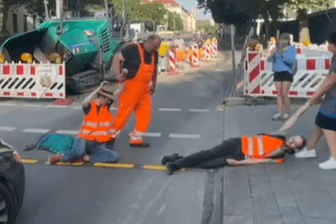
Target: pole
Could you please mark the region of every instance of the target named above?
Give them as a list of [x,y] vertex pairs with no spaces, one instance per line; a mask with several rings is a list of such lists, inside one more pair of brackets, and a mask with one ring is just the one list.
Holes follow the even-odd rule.
[[232,60],[234,82],[233,85],[234,85],[233,88],[233,93],[235,97],[236,95],[236,84],[237,86],[236,81],[237,83],[236,77],[236,73],[235,58],[235,54],[234,37],[234,25],[231,25],[231,42]]

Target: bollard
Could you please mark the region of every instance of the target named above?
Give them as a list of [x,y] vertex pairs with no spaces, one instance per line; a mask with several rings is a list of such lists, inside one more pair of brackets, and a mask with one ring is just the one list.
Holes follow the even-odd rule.
[[192,68],[196,68],[200,67],[198,57],[198,46],[197,44],[193,44],[192,47],[192,53],[191,66]]
[[166,74],[171,75],[177,75],[180,73],[176,71],[176,51],[175,47],[173,47],[169,49],[169,55],[168,53],[169,61],[169,72]]

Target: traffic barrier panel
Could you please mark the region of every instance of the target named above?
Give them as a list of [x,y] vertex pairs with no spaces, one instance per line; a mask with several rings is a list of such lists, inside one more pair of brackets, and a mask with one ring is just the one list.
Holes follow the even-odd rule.
[[169,72],[166,74],[171,75],[177,75],[180,73],[176,71],[176,49],[173,47],[169,49]]
[[218,43],[217,38],[214,38],[212,42],[212,57],[216,58],[218,53]]
[[183,63],[185,62],[186,52],[183,50],[176,50],[176,57],[177,63],[179,68],[183,68],[184,69]]
[[203,48],[200,48],[198,53],[198,57],[200,61],[203,61]]
[[[294,75],[292,84],[289,92],[289,96],[294,97],[300,97],[304,98],[312,96],[325,78],[324,74],[328,73],[330,66],[331,60],[327,57],[315,57],[317,58],[310,57],[298,56],[297,60],[298,66],[298,72]],[[273,78],[272,64],[265,59],[267,58],[263,58],[261,52],[257,52],[247,51],[247,57],[245,61],[244,91],[244,95],[259,96],[277,96],[277,92],[274,85]]]
[[210,62],[211,56],[210,57],[211,53],[211,48],[209,44],[205,44],[205,62]]
[[191,67],[196,68],[200,67],[198,57],[198,46],[197,44],[193,44],[192,47],[192,54]]
[[49,64],[51,63],[30,64],[14,63],[8,64],[10,63],[1,64],[0,83],[0,97],[11,98],[40,98],[61,99],[65,99],[65,64]]

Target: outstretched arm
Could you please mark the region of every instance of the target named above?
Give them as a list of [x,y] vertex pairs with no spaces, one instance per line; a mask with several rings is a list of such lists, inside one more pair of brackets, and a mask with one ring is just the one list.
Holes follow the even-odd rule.
[[311,104],[310,100],[302,106],[286,123],[281,127],[280,131],[286,131],[290,129],[295,123],[298,119],[300,117],[306,112],[311,105]]
[[227,163],[230,165],[234,166],[247,165],[259,164],[272,163],[282,163],[283,161],[283,159],[272,159],[268,158],[262,159],[251,158],[247,158],[247,159],[239,161],[232,159],[227,159]]

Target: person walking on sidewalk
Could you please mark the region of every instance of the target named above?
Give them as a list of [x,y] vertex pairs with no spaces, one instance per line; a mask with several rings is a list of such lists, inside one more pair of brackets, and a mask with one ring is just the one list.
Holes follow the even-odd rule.
[[169,175],[178,170],[185,167],[195,167],[207,169],[220,168],[229,165],[235,166],[236,165],[247,165],[265,163],[282,163],[285,153],[293,154],[296,149],[300,149],[306,145],[306,139],[302,136],[296,136],[286,140],[286,133],[280,131],[270,134],[260,134],[252,136],[243,136],[239,138],[234,138],[228,139],[211,149],[201,151],[185,157],[180,156],[176,153],[170,156],[164,156],[161,162],[164,166],[166,163],[167,170]]
[[[268,58],[268,62],[272,62],[273,66],[274,78],[274,82],[277,93],[277,97],[278,111],[280,112],[273,116],[272,120],[284,119],[288,119],[290,115],[290,100],[288,95],[291,85],[293,81],[293,70],[296,65],[296,50],[295,46],[290,46],[290,36],[287,32],[280,35],[279,42],[277,43],[277,47],[272,49]],[[287,111],[284,113],[284,109]]]
[[[119,97],[119,104],[117,113],[111,129],[111,135],[114,140],[117,137],[125,125],[131,114],[134,110],[136,119],[134,131],[130,135],[130,140],[129,144],[132,146],[141,147],[150,147],[149,143],[144,142],[142,136],[147,131],[151,118],[151,95],[155,92],[157,75],[158,54],[158,50],[161,44],[161,38],[157,35],[151,35],[143,44],[131,45],[125,48],[117,55],[115,57],[113,61],[114,68],[117,79],[121,82],[125,79],[124,87]],[[122,61],[124,61],[123,67],[129,71],[125,78],[120,72],[121,71],[120,66]]]
[[[110,130],[112,126],[113,117],[109,109],[114,100],[113,93],[113,87],[106,82],[103,82],[97,89],[84,100],[82,105],[85,115],[78,138],[74,139],[72,150],[61,155],[56,154],[48,158],[51,165],[61,161],[80,161],[87,162],[85,161],[96,162],[115,162],[119,160],[119,157],[118,153],[112,150],[113,146],[113,142],[111,141]],[[92,99],[97,96],[97,101]]]
[[308,144],[308,148],[304,148],[301,152],[294,154],[298,158],[311,158],[316,157],[316,148],[317,144],[323,135],[325,135],[329,148],[330,154],[330,159],[318,165],[322,169],[336,169],[336,31],[330,35],[328,42],[329,42],[330,51],[334,54],[332,58],[329,73],[323,83],[319,87],[314,94],[306,104],[297,111],[295,115],[291,119],[286,122],[285,127],[287,129],[291,128],[300,116],[301,116],[307,111],[309,107],[319,103],[322,97],[325,95],[325,99],[321,103],[319,111],[315,119],[316,126],[311,138],[310,139]]

